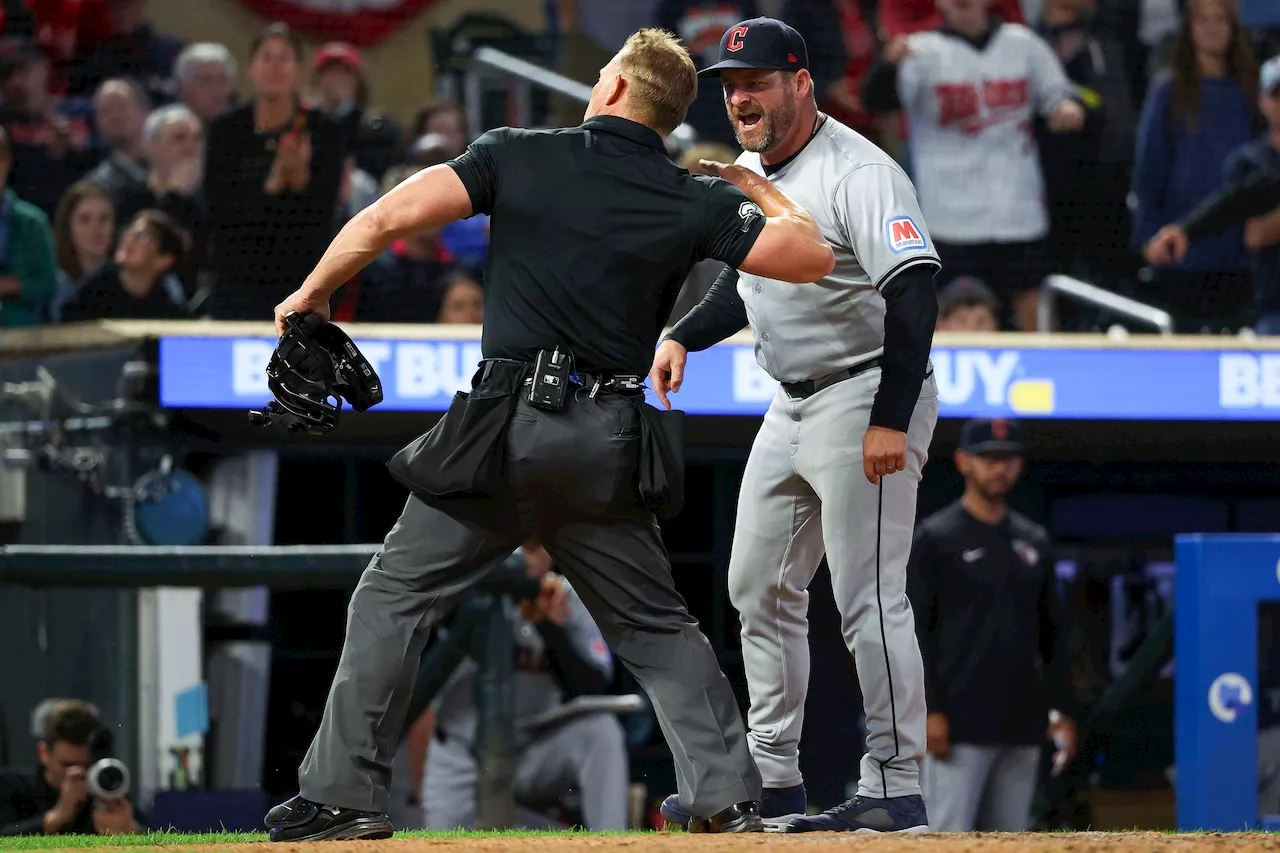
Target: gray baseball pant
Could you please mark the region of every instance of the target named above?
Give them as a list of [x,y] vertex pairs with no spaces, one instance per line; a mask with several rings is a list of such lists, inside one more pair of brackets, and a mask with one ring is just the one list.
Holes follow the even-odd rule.
[[1033,746],[1001,746],[953,744],[947,758],[941,759],[930,754],[923,760],[922,777],[931,828],[942,832],[995,831],[1020,832],[1028,829],[1040,760],[1040,748]]
[[[570,720],[522,746],[515,761],[514,793],[521,825],[530,828],[552,825],[550,820],[536,811],[536,807],[547,805],[572,788],[579,793],[584,824],[590,830],[625,830],[628,826],[629,767],[623,729],[612,713],[594,713]],[[446,737],[445,742],[435,739],[429,746],[422,793],[425,828],[436,830],[473,827],[475,820],[477,765],[468,743]]]
[[916,512],[916,494],[938,414],[937,388],[932,376],[925,379],[907,434],[907,470],[885,476],[877,487],[864,476],[862,446],[881,372],[876,368],[796,401],[779,388],[755,439],[742,482],[729,571],[729,595],[740,616],[744,663],[750,692],[749,741],[766,787],[785,787],[800,784],[799,747],[809,675],[807,589],[825,553],[846,644],[853,655],[864,699],[867,727],[867,750],[861,762],[859,795],[876,798],[919,794],[919,761],[924,752],[926,712],[922,663],[911,609],[904,588]]
[[677,590],[654,516],[638,503],[635,488],[640,441],[640,413],[632,400],[613,394],[577,395],[558,414],[540,411],[521,399],[507,435],[507,488],[502,498],[430,505],[412,496],[357,586],[350,603],[345,642],[320,726],[299,770],[300,794],[314,802],[362,810],[388,812],[390,771],[418,667],[431,628],[468,589],[531,533],[538,533],[560,571],[568,577],[614,653],[648,694],[673,756],[681,802],[694,816],[709,817],[733,804],[760,798],[760,776],[748,749],[744,724],[733,691],[710,646]]

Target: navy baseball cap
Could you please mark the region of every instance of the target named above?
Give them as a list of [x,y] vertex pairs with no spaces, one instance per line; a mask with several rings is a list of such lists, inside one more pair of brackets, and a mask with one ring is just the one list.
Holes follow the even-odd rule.
[[963,424],[958,448],[969,453],[977,454],[1000,453],[1021,455],[1024,449],[1022,431],[1018,423],[1013,420],[1002,418],[994,419],[972,419]]
[[723,69],[746,69],[796,71],[808,67],[807,47],[800,33],[782,21],[765,17],[759,17],[740,22],[725,32],[721,39],[717,62],[698,72],[700,76],[717,76]]

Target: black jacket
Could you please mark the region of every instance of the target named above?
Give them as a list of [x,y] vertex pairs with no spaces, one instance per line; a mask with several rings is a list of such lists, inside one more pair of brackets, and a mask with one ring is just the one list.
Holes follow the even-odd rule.
[[1069,673],[1064,617],[1056,588],[1055,564],[1046,530],[1012,510],[998,526],[977,521],[958,501],[918,524],[908,567],[908,596],[915,614],[925,672],[928,713],[944,713],[949,719],[952,743],[999,745],[1032,745],[1044,741],[1051,707],[1071,717],[1076,711]]

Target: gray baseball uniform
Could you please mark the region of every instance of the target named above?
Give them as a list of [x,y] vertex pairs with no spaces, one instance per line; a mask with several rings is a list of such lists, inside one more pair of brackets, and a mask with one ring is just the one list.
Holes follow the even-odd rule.
[[[540,730],[530,730],[527,724],[564,704],[564,691],[554,676],[548,658],[548,648],[538,629],[516,613],[512,621],[517,655],[512,696],[515,707],[518,754],[515,763],[515,792],[521,826],[550,825],[545,817],[539,818],[531,807],[549,804],[571,787],[579,790],[586,826],[594,830],[622,830],[627,828],[628,762],[622,726],[612,713],[592,712]],[[468,827],[474,824],[477,768],[472,747],[476,734],[476,665],[470,658],[462,663],[435,700],[437,737],[429,746],[421,796],[426,827],[433,829]],[[611,679],[613,672],[613,658],[598,628],[577,594],[566,583],[570,612],[564,628],[565,637],[580,657]]]
[[[919,794],[919,761],[924,752],[926,712],[921,659],[904,582],[916,511],[916,493],[937,418],[937,390],[931,372],[925,379],[907,429],[908,467],[873,486],[863,474],[862,442],[880,382],[886,303],[879,290],[890,278],[915,265],[940,266],[909,178],[893,160],[862,136],[829,117],[810,142],[779,169],[764,169],[758,154],[745,152],[737,163],[768,177],[813,216],[837,255],[834,272],[815,284],[792,284],[741,273],[738,288],[753,332],[758,363],[781,384],[753,444],[741,488],[729,573],[730,598],[740,614],[744,661],[750,690],[749,741],[766,787],[788,787],[801,783],[798,753],[809,674],[806,590],[826,552],[846,643],[854,656],[865,702],[868,748],[861,767],[859,795],[876,798]],[[816,393],[795,395],[785,385],[814,379]],[[836,374],[850,377],[829,385]]]

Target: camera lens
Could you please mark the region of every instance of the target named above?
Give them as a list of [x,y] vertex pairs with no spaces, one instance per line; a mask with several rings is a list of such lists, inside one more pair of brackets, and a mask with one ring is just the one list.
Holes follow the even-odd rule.
[[118,768],[106,768],[99,774],[98,779],[99,785],[106,793],[115,793],[121,787],[124,780],[124,775]]
[[87,775],[87,785],[90,791],[94,796],[104,799],[122,797],[127,794],[130,783],[130,775],[127,767],[117,759],[111,758],[105,758],[96,762],[90,769]]

